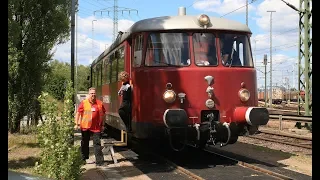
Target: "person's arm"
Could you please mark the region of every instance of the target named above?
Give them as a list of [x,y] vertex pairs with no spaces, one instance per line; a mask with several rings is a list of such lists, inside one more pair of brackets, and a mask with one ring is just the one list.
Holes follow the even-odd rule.
[[83,102],[81,102],[78,108],[75,118],[75,127],[76,129],[80,127],[82,117],[83,111]]
[[222,62],[225,66],[229,58],[229,54],[226,54],[222,55]]
[[79,126],[80,126],[82,114],[78,112],[76,113],[75,124]]

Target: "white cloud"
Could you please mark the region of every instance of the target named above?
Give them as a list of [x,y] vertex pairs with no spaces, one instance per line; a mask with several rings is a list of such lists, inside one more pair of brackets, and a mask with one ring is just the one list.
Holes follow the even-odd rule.
[[[264,33],[258,34],[254,34],[251,40],[253,55],[255,57],[257,57],[257,64],[259,71],[265,71],[262,63],[263,59],[263,54],[268,54],[268,61],[270,61],[270,13],[266,11],[272,10],[277,11],[272,14],[272,47],[273,57],[272,55],[273,67],[272,75],[273,77],[273,85],[277,84],[279,85],[284,84],[283,78],[289,78],[289,84],[295,86],[297,89],[298,75],[297,71],[298,67],[297,65],[298,53],[298,40],[299,36],[298,31],[299,14],[280,0],[266,0],[259,4],[257,8],[255,20],[257,25]],[[264,74],[258,71],[258,87],[264,86]],[[299,8],[299,0],[285,0],[297,8]],[[268,86],[270,81],[269,79],[270,75],[268,72],[267,77],[267,84]],[[256,47],[257,51],[255,53],[254,48],[255,44],[254,39],[256,39]],[[269,68],[270,64],[268,62],[267,68],[269,73]]]
[[[78,17],[78,23],[79,21],[77,33],[78,42],[76,43],[77,47],[77,54],[78,64],[89,65],[92,61],[94,59],[102,53],[112,43],[113,23],[112,19],[108,18],[104,18],[98,19],[94,23],[94,41],[92,42],[92,20],[96,19],[92,16],[85,18]],[[57,60],[70,63],[71,59],[71,42],[70,40],[64,44],[57,46],[52,50],[56,52],[55,53],[53,59],[57,59]],[[118,31],[126,31],[134,22],[130,20],[123,19],[118,21]],[[93,48],[91,47],[93,42]],[[91,57],[93,53],[93,58]]]
[[[234,12],[233,14],[240,13],[244,13],[246,10],[246,8],[241,8],[239,7],[245,6],[246,2],[246,0],[201,0],[194,3],[193,7],[196,9],[205,11],[209,12],[213,12],[223,15],[230,12],[240,8],[240,9]],[[253,5],[249,4],[248,7],[249,11],[250,11],[256,8]]]
[[[78,29],[80,33],[89,34],[91,38],[92,30],[94,30],[94,35],[97,36],[101,35],[105,38],[112,38],[113,28],[113,20],[109,18],[96,18],[92,16],[84,18],[80,18],[79,16],[79,29]],[[118,21],[118,31],[125,31],[134,23],[132,20],[122,19]],[[95,20],[97,21],[92,21]]]
[[[298,28],[299,16],[298,12],[294,10],[283,2],[279,0],[266,0],[264,1],[258,5],[257,9],[256,14],[259,17],[255,19],[257,24],[262,30],[267,31],[271,30],[270,29],[270,12],[266,12],[269,11],[277,11],[273,13],[272,14],[272,27],[273,31],[278,32],[276,31],[290,30],[288,29]],[[286,1],[294,6],[299,9],[299,0],[286,0]]]
[[[280,52],[296,51],[298,54],[298,30],[292,30],[292,31],[276,33],[272,34],[272,48],[273,54]],[[251,42],[253,54],[255,56],[262,56],[267,53],[269,57],[270,47],[270,34],[256,34],[258,35],[253,35],[251,38]]]

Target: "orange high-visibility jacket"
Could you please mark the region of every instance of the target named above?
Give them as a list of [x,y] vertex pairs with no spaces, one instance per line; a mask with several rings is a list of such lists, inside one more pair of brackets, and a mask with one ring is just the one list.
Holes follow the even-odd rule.
[[[91,127],[92,123],[92,117],[91,104],[88,99],[84,99],[86,100],[83,100],[83,104],[84,110],[82,118],[80,125],[81,128],[85,129],[89,129]],[[103,105],[101,101],[100,100],[96,100],[96,102],[98,106],[99,116],[98,122],[100,125],[103,118],[104,113],[102,107]]]

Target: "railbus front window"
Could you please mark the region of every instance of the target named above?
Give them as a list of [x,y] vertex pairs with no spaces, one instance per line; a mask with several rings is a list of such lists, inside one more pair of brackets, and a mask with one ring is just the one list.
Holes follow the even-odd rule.
[[193,36],[193,44],[194,50],[195,62],[197,66],[217,66],[218,64],[216,52],[215,38],[214,34],[210,33],[194,33]]
[[233,67],[253,67],[253,62],[250,45],[248,36],[243,34],[231,34],[221,33],[220,35],[219,33],[220,45],[220,51],[222,62],[224,66]]
[[151,33],[148,37],[147,49],[146,53],[145,64],[147,66],[186,66],[190,65],[189,48],[189,42],[187,33]]

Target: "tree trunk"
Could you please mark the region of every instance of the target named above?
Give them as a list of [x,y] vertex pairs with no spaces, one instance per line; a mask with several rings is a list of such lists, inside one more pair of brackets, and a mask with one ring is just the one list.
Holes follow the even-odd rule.
[[27,119],[27,128],[29,128],[30,122],[30,118],[28,114]]
[[14,122],[13,122],[11,127],[9,127],[9,131],[11,134],[20,132],[20,122],[21,122],[19,118],[19,120],[17,119],[16,118]]

